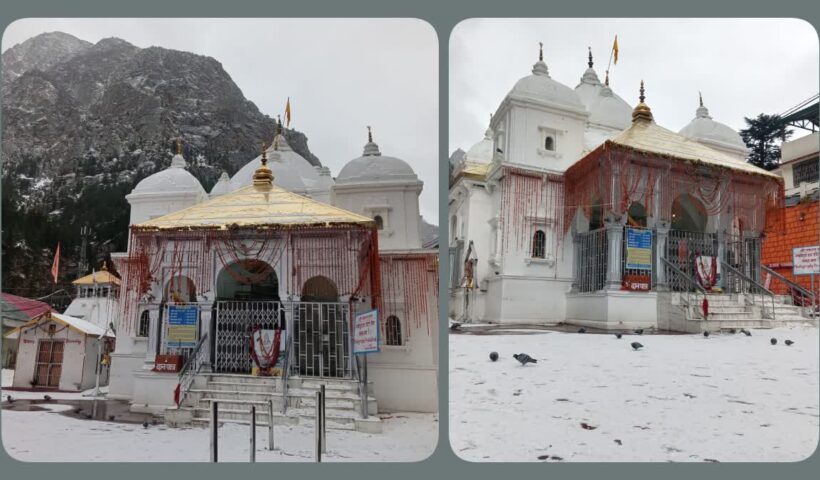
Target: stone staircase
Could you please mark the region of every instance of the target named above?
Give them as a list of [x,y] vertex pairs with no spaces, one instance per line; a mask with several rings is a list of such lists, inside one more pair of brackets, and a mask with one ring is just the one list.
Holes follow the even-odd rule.
[[358,380],[328,378],[324,379],[289,377],[286,396],[287,406],[286,413],[282,414],[282,379],[277,377],[257,377],[249,375],[204,373],[197,376],[180,408],[169,408],[166,412],[166,423],[172,426],[189,424],[200,425],[209,425],[211,402],[218,401],[220,423],[250,424],[250,406],[256,406],[257,426],[269,426],[269,402],[273,402],[273,425],[304,425],[312,427],[315,423],[315,409],[316,393],[324,383],[326,394],[326,420],[328,429],[349,430],[371,433],[381,433],[382,429],[372,383],[368,384],[367,418],[361,418],[361,403]]
[[[696,315],[687,309],[684,330],[694,332],[705,330],[709,331],[748,328],[771,328],[794,322],[816,322],[816,319],[804,317],[802,308],[790,304],[790,298],[776,295],[773,306],[771,297],[751,296],[745,294],[713,293],[707,295],[709,306],[708,320],[702,320],[699,310]],[[679,297],[673,299],[673,304],[682,305]],[[700,310],[700,305],[690,307]]]

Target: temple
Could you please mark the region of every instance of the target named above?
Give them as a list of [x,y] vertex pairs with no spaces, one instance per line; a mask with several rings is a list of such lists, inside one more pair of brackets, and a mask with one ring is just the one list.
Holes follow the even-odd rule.
[[[230,179],[225,173],[209,194],[189,172],[179,146],[169,168],[142,180],[127,197],[132,207],[128,251],[111,256],[122,276],[121,317],[112,363],[110,397],[130,400],[133,410],[162,414],[170,424],[206,422],[210,401],[219,400],[227,421],[248,421],[247,406],[275,402],[274,422],[291,424],[313,415],[307,407],[320,383],[329,386],[331,407],[327,411],[330,427],[376,432],[382,428],[377,413],[384,411],[437,411],[438,254],[423,238],[418,198],[423,185],[406,161],[382,155],[370,132],[362,156],[348,162],[334,180],[326,167],[314,167],[289,147],[279,124],[276,137]],[[376,309],[379,321],[379,350],[366,360],[354,351],[352,328],[355,315]],[[260,408],[261,422],[269,422],[267,409]]]
[[689,332],[711,329],[765,326],[802,318],[803,311],[786,297],[776,295],[762,284],[760,256],[762,242],[768,232],[782,229],[783,178],[745,162],[747,150],[738,133],[713,119],[700,96],[693,120],[677,134],[656,123],[641,81],[637,105],[633,108],[612,90],[608,77],[600,82],[591,55],[579,84],[573,89],[552,79],[541,52],[529,75],[520,79],[497,107],[483,139],[456,159],[450,182],[450,317],[459,322],[575,324],[605,329],[651,328]]

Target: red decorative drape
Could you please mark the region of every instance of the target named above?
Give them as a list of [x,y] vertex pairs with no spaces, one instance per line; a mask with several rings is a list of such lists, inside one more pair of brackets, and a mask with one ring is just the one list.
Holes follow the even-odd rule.
[[519,249],[526,247],[531,249],[532,236],[531,229],[534,224],[553,225],[555,230],[553,252],[557,252],[560,245],[561,234],[564,230],[564,205],[563,178],[559,175],[541,173],[519,168],[504,166],[502,170],[501,185],[501,204],[499,220],[499,227],[501,231],[501,239],[502,251],[506,252],[511,247]]
[[[424,324],[428,335],[435,324],[431,325],[430,318],[438,318],[438,255],[434,253],[392,253],[380,255],[379,263],[382,281],[382,307],[379,312],[382,331],[383,335],[387,318],[394,315],[401,320],[404,338],[411,338],[411,326],[417,329]],[[430,298],[431,289],[435,291],[434,298]]]

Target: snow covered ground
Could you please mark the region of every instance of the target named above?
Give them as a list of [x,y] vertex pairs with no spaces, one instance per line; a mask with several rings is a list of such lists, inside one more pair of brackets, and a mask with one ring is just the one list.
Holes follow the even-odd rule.
[[[595,461],[752,462],[799,461],[811,455],[817,446],[820,427],[818,420],[818,329],[809,327],[752,330],[753,336],[736,335],[626,335],[620,340],[611,334],[586,334],[534,331],[532,335],[449,335],[450,365],[450,441],[455,454],[468,461]],[[539,360],[523,368],[511,355],[524,352]],[[639,340],[646,348],[634,352],[629,343]],[[501,355],[497,363],[489,360],[491,350]],[[779,340],[776,346],[769,345],[771,336]],[[783,344],[786,338],[796,342],[790,347]]]
[[[59,413],[72,407],[58,404],[39,404],[49,410],[25,412],[2,410],[2,443],[7,453],[16,460],[31,462],[209,462],[209,428],[171,428],[161,425],[145,428],[141,425],[75,419]],[[328,451],[322,460],[329,462],[408,462],[425,460],[437,446],[438,424],[434,415],[403,413],[384,419],[384,433],[376,434],[331,430],[327,432]],[[303,426],[276,426],[274,444],[279,450],[267,451],[267,428],[258,428],[256,462],[314,462],[314,430]],[[226,462],[247,462],[249,458],[249,430],[247,426],[226,423],[219,430],[219,460]]]
[[[77,419],[59,413],[73,408],[68,405],[39,403],[46,411],[17,411],[1,410],[2,444],[8,454],[18,460],[30,462],[205,462],[209,461],[209,430],[205,428],[169,428],[164,425],[150,426],[146,429],[142,425]],[[328,462],[412,462],[424,460],[435,450],[438,440],[437,414],[396,413],[383,415],[383,433],[376,434],[331,430],[327,431],[328,452],[322,458]],[[257,462],[314,462],[314,432],[311,426],[276,426],[274,444],[279,450],[267,451],[267,427],[257,429]],[[249,427],[226,423],[219,430],[219,460],[229,462],[247,462],[249,457]],[[62,400],[88,400],[92,391],[82,393],[48,392],[51,397]],[[43,399],[43,392],[4,391],[3,401],[8,393],[17,399]],[[2,386],[10,386],[13,370],[2,371]]]

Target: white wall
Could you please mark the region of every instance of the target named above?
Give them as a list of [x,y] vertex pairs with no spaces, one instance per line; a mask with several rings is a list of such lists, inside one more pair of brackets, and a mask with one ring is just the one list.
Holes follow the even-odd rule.
[[63,314],[88,321],[103,328],[107,328],[109,322],[113,322],[116,328],[116,317],[119,312],[119,308],[117,299],[113,297],[75,297],[67,308]]

